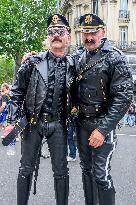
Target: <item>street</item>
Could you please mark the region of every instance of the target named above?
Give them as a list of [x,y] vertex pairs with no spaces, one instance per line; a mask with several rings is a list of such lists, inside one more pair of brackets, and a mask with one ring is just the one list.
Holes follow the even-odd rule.
[[[121,130],[117,130],[118,138],[118,144],[113,156],[112,163],[112,174],[116,191],[116,205],[136,205],[136,127],[122,127]],[[0,143],[0,188],[0,205],[16,205],[16,184],[19,164],[20,156],[20,142],[17,142],[15,148],[17,153],[13,156],[8,156],[6,152],[7,152],[7,147],[5,147]],[[52,172],[51,167],[50,158],[46,159],[41,158],[41,161],[37,185],[37,194],[33,195],[33,187],[32,185],[31,197],[30,195],[29,205],[55,205],[55,200],[54,193]],[[79,157],[77,157],[77,162],[69,162],[70,186],[69,205],[85,205],[83,194],[81,179],[81,170],[79,164]],[[47,148],[45,150],[47,153]]]

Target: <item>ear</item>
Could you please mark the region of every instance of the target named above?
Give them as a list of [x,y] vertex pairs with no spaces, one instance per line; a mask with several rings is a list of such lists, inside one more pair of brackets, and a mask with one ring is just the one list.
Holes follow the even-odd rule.
[[68,35],[68,44],[71,44],[71,37],[72,36]]
[[48,49],[50,48],[50,44],[49,35],[46,40],[46,44]]
[[104,37],[106,32],[104,28],[103,30],[103,35]]
[[47,44],[49,44],[49,36],[47,36],[46,43]]

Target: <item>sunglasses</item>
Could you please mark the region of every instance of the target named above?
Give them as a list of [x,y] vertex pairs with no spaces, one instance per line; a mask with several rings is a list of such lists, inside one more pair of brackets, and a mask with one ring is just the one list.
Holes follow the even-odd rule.
[[49,36],[53,36],[57,33],[59,36],[63,37],[65,35],[66,31],[67,30],[61,29],[51,29],[53,30],[48,30],[48,34]]

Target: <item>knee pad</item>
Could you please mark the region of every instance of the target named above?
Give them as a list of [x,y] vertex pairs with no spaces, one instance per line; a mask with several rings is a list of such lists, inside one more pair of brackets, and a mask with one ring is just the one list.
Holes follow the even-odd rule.
[[24,167],[20,167],[19,170],[19,175],[26,177],[27,177],[33,174],[33,170],[34,171],[32,167],[28,166],[22,166]]
[[99,178],[95,178],[95,180],[97,184],[97,185],[100,189],[107,190],[113,188],[113,183],[112,179],[110,180],[106,180]]

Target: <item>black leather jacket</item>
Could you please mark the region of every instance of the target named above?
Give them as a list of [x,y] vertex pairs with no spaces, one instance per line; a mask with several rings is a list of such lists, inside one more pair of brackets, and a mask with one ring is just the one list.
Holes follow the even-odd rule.
[[85,48],[79,49],[73,56],[76,66],[77,88],[78,91],[77,96],[77,105],[79,108],[79,112],[86,117],[85,118],[89,120],[90,115],[100,119],[97,128],[101,133],[105,136],[116,127],[117,124],[121,119],[127,111],[133,96],[132,85],[132,78],[126,58],[123,53],[114,47],[104,38],[104,42],[101,48],[96,53],[91,55]]
[[[48,84],[47,82],[37,68],[37,66],[40,62],[45,61],[45,64],[48,60],[48,52],[39,53],[39,54],[29,58],[24,64],[22,64],[17,76],[17,80],[12,87],[10,98],[11,97],[9,105],[9,110],[8,121],[9,123],[13,123],[17,121],[18,115],[19,112],[23,104],[23,109],[28,119],[34,118],[38,118],[38,116],[40,113],[44,100],[45,100]],[[69,56],[67,56],[66,59],[66,70],[67,68],[66,77],[66,89],[63,89],[67,92],[70,92],[71,87],[74,77],[74,71],[73,62]]]

